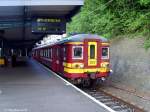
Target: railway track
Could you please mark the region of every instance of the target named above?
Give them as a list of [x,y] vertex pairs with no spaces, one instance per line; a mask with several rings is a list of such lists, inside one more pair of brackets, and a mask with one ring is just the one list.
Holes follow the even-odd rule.
[[[101,102],[107,106],[109,107],[116,112],[146,112],[146,111],[136,106],[125,101],[110,94],[98,89],[94,87],[93,88],[94,84],[91,88],[88,88],[87,86],[87,88],[81,85],[78,85],[77,88],[79,88],[89,95],[90,95],[96,99],[97,100]],[[63,78],[65,77],[59,76],[57,74],[57,77],[61,78],[63,80],[67,83],[69,82],[70,83],[69,85],[73,82],[69,81],[68,81]]]
[[145,112],[144,110],[137,107],[136,106],[124,101],[123,100],[111,95],[112,94],[109,94],[101,90],[93,89],[94,88],[90,89],[84,89],[86,88],[82,89],[83,91],[92,96],[96,99],[103,103],[109,107],[113,110],[117,112]]

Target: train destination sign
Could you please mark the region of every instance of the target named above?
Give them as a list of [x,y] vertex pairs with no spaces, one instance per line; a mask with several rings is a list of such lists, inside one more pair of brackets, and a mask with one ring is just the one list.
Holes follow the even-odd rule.
[[35,33],[40,33],[55,34],[62,34],[66,32],[66,23],[64,19],[56,18],[37,18],[33,20],[32,23],[32,32]]

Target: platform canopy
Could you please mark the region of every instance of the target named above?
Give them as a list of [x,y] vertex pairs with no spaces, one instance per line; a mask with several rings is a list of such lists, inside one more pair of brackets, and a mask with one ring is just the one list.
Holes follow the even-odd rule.
[[0,38],[6,40],[11,45],[16,47],[20,46],[19,47],[31,46],[34,43],[41,39],[45,34],[46,33],[39,33],[37,34],[32,32],[32,22],[38,18],[49,18],[51,19],[56,18],[60,18],[68,22],[72,19],[70,18],[77,13],[82,5],[84,4],[84,0],[1,0],[0,3]]

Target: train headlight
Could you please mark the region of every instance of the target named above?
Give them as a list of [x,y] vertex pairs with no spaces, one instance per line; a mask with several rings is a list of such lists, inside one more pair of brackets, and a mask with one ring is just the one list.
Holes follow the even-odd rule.
[[101,63],[101,67],[105,68],[109,68],[109,63],[107,62],[103,62],[105,63]]
[[84,64],[82,63],[76,63],[72,65],[72,68],[84,68]]
[[80,68],[84,68],[84,64],[80,64]]
[[77,64],[76,63],[75,68],[79,68],[81,67]]

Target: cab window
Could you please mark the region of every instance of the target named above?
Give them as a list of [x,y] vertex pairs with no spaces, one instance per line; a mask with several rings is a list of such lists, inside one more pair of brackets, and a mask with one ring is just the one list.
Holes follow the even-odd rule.
[[73,49],[73,59],[83,59],[83,47],[81,46],[74,46]]
[[109,59],[109,48],[107,47],[103,47],[102,50],[102,59]]
[[90,45],[90,59],[95,59],[95,45]]

